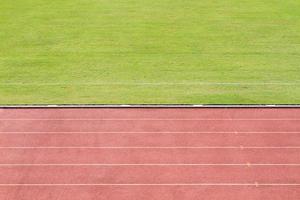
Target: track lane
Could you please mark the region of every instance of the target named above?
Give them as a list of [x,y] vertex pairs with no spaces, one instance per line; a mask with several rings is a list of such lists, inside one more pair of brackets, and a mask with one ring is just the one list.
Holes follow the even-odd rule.
[[0,147],[32,147],[36,146],[41,147],[94,147],[109,146],[107,147],[122,146],[126,147],[135,146],[161,147],[170,146],[185,146],[189,147],[198,146],[264,146],[275,146],[279,147],[286,146],[296,146],[300,147],[300,133],[288,132],[275,133],[269,132],[254,133],[236,132],[217,133],[211,132],[196,133],[186,132],[127,132],[105,133],[101,132],[97,133],[49,133],[0,133]]
[[194,163],[198,164],[217,163],[244,163],[284,163],[288,164],[295,163],[300,163],[300,149],[125,149],[109,149],[111,148],[103,149],[70,148],[50,149],[46,148],[42,149],[36,149],[0,149],[0,164],[20,164],[24,163],[41,164],[78,163],[97,164],[102,163],[107,164],[111,164],[115,163],[120,164],[132,164],[155,163]]
[[243,183],[253,183],[264,184],[268,183],[277,184],[297,184],[300,179],[300,166],[213,166],[171,166],[167,165],[163,166],[110,166],[105,166],[0,166],[0,184],[82,184],[175,184],[193,184],[226,183],[230,184]]
[[146,118],[153,118],[151,119],[159,118],[163,119],[164,118],[205,118],[203,119],[212,118],[239,119],[242,118],[263,119],[270,118],[300,118],[300,109],[286,108],[198,108],[193,108],[120,108],[74,108],[52,108],[46,109],[40,108],[28,109],[24,108],[12,109],[0,109],[0,119],[22,119],[26,118],[45,119],[55,119],[59,118],[66,119],[71,118],[82,119],[86,118],[97,119],[114,118],[112,119],[129,118],[135,119]]
[[260,187],[252,186],[17,186],[19,187],[11,186],[0,186],[0,199],[11,200],[11,199],[15,200],[31,200],[35,199],[42,200],[56,199],[63,200],[80,200],[84,199],[93,200],[105,200],[109,199],[114,200],[168,200],[172,199],[177,200],[190,199],[213,200],[252,200],[256,199],[279,200],[299,200],[300,188],[297,186],[258,186]]
[[185,131],[198,132],[196,131],[209,132],[220,132],[224,131],[237,132],[259,132],[263,131],[270,132],[274,131],[281,132],[295,132],[300,130],[300,121],[278,120],[276,121],[261,120],[257,121],[249,120],[238,121],[234,120],[230,121],[219,120],[205,121],[207,120],[201,121],[196,120],[168,121],[161,120],[155,121],[150,120],[136,121],[132,120],[98,121],[69,121],[38,121],[34,120],[32,121],[0,121],[0,132],[59,132],[63,131],[68,132],[91,132],[95,131],[108,132],[115,132],[142,131],[159,132],[168,131],[172,132]]

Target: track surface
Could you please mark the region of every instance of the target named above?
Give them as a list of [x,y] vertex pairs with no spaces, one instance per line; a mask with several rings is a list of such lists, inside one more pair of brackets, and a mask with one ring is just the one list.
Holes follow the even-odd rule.
[[0,199],[7,200],[100,200],[104,199],[117,200],[151,200],[176,200],[191,199],[214,200],[251,200],[255,199],[268,200],[300,200],[300,109],[282,108],[99,108],[92,109],[56,108],[54,109],[0,109]]

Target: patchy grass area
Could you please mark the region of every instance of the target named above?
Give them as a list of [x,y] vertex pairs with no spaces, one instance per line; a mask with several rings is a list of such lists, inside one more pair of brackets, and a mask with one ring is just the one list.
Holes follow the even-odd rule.
[[214,0],[210,1],[198,0],[183,1],[177,0],[61,0],[0,0],[0,104],[65,103],[115,103],[126,104],[153,103],[230,104],[251,104],[300,103],[300,1],[294,0]]

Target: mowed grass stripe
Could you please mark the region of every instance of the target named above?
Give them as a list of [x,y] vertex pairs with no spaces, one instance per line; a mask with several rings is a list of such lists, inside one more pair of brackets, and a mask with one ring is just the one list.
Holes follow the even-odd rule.
[[195,86],[177,85],[176,87],[172,85],[96,85],[98,86],[74,85],[42,86],[41,85],[17,86],[6,86],[0,85],[0,91],[5,95],[0,95],[0,101],[4,104],[21,104],[25,103],[29,104],[33,103],[40,104],[85,104],[90,102],[94,103],[105,104],[109,103],[116,104],[155,104],[159,103],[164,104],[174,103],[183,104],[188,103],[193,104],[196,102],[202,102],[208,104],[232,104],[232,102],[265,104],[263,103],[274,104],[281,103],[285,104],[290,103],[299,103],[299,99],[296,92],[299,86],[295,85],[286,86],[272,85],[233,86],[211,85],[199,85]]

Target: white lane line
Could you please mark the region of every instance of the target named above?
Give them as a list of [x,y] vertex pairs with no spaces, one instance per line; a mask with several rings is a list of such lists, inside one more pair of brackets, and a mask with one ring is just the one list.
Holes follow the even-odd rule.
[[150,131],[121,131],[123,132],[117,131],[80,131],[82,132],[74,131],[67,132],[65,131],[55,131],[57,132],[49,131],[45,132],[35,131],[30,131],[26,132],[22,131],[18,132],[6,132],[0,131],[0,134],[128,134],[146,134],[144,133],[151,134],[300,134],[300,131],[281,131],[277,132],[275,131],[263,131],[259,132],[257,131],[229,131],[215,131],[217,132],[206,131],[200,132],[202,131],[173,131],[175,132],[169,131],[156,131],[158,132]]
[[263,186],[300,186],[300,183],[107,183],[87,184],[76,184],[48,183],[50,184],[45,183],[41,183],[33,184],[29,183],[9,184],[5,184],[1,183],[0,186],[51,186],[256,186],[254,187]]
[[37,164],[33,164],[29,163],[21,164],[17,163],[14,163],[10,164],[0,164],[0,167],[4,167],[25,166],[35,166],[39,167],[48,166],[106,166],[110,167],[117,166],[205,166],[244,166],[248,167],[257,166],[300,166],[300,163],[249,163],[244,163],[246,164],[240,163],[235,163],[231,164],[223,163],[176,163],[140,163],[142,164],[136,163],[129,163],[121,164],[123,163],[118,164],[100,163],[73,163],[75,164],[69,163],[62,163],[54,164],[56,163]]
[[241,149],[239,150],[248,149],[300,149],[300,146],[160,146],[110,146],[61,146],[34,146],[30,147],[26,146],[19,146],[15,147],[0,147],[0,149]]
[[120,85],[136,86],[140,85],[157,86],[162,86],[167,85],[165,86],[180,85],[222,85],[227,86],[254,85],[252,86],[258,85],[256,86],[265,85],[300,85],[300,82],[212,82],[201,81],[197,82],[76,82],[72,83],[64,82],[52,83],[54,82],[47,83],[35,82],[37,83],[32,83],[6,82],[0,83],[0,85],[9,86],[16,86],[20,85],[29,86],[35,85],[36,86],[51,86],[70,85],[80,86],[83,85],[99,86]]
[[40,119],[38,118],[2,118],[0,121],[51,121],[300,121],[300,118],[249,118],[201,118],[102,118],[104,119],[98,118],[48,118]]

